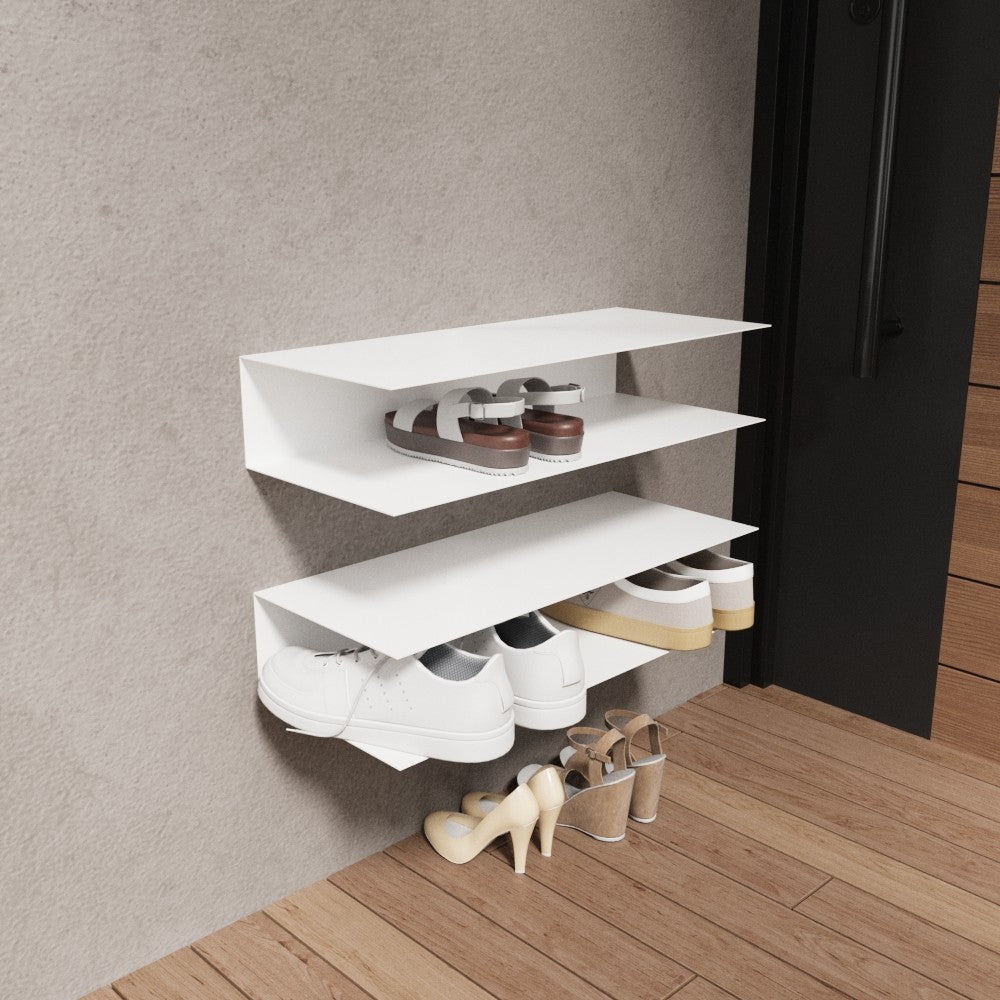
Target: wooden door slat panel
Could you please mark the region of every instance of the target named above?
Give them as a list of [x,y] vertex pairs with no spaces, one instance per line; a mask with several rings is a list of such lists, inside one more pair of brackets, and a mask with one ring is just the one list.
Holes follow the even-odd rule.
[[1000,683],[942,665],[939,669],[932,726],[932,739],[1000,761]]
[[1000,682],[1000,588],[950,576],[947,589],[940,658],[942,664]]
[[1000,389],[969,386],[959,477],[961,481],[1000,489]]
[[1000,178],[995,177],[991,179],[982,260],[981,281],[1000,282]]
[[958,488],[949,571],[952,575],[1000,586],[1000,490],[964,484],[959,484]]

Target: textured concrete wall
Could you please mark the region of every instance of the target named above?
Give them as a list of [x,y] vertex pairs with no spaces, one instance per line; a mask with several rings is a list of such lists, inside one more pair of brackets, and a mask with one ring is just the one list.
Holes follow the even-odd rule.
[[[64,998],[113,978],[414,830],[426,809],[450,805],[467,786],[500,784],[519,763],[555,747],[554,737],[522,738],[510,759],[474,768],[429,764],[399,776],[345,745],[290,736],[255,704],[251,590],[618,486],[724,515],[729,509],[733,441],[718,439],[394,520],[248,473],[241,467],[238,354],[616,304],[724,315],[740,314],[749,164],[756,2],[487,0],[414,2],[247,0],[8,0],[0,14],[2,328],[6,375],[2,398],[3,591],[0,720],[0,993],[13,998]],[[621,382],[643,393],[733,407],[739,344],[734,339],[625,358]],[[721,678],[721,648],[668,658],[593,693],[594,714],[616,701],[661,710]]]

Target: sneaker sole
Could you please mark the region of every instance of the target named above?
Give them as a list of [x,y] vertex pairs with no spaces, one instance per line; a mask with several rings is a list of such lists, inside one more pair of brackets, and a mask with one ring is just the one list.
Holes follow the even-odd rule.
[[535,704],[527,705],[518,702],[516,696],[514,703],[514,716],[515,724],[524,728],[535,730],[556,730],[574,725],[582,720],[586,714],[587,702],[586,689],[579,696],[569,701],[548,706]]
[[582,450],[583,435],[567,437],[559,437],[529,431],[531,443],[531,457],[545,461],[562,462],[572,462],[580,459]]
[[583,607],[569,602],[561,602],[542,609],[542,613],[568,625],[588,631],[664,649],[679,651],[688,651],[710,646],[713,623],[693,628],[681,628],[657,624],[634,619],[595,609]]
[[367,744],[374,747],[452,762],[475,763],[493,760],[506,754],[513,747],[515,732],[513,715],[500,729],[480,734],[463,734],[396,726],[389,723],[377,724],[353,723],[341,732],[342,721],[320,721],[297,713],[271,695],[263,685],[258,683],[258,696],[263,705],[274,715],[293,728],[305,734],[322,738],[337,737],[344,740]]
[[713,609],[714,621],[715,628],[727,631],[734,631],[748,629],[754,625],[755,605],[751,605],[747,608],[736,610],[727,610]]

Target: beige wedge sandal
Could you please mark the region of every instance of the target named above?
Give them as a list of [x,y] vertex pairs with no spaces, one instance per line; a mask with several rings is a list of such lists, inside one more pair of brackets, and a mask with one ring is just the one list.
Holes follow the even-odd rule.
[[[538,827],[540,852],[545,857],[551,857],[554,831],[560,811],[567,798],[560,771],[551,765],[538,770],[526,783],[537,801],[539,809]],[[485,792],[470,792],[465,795],[462,802],[462,812],[480,820],[498,808],[505,800],[505,795]]]
[[532,832],[539,818],[539,806],[534,794],[528,787],[521,786],[505,797],[480,819],[462,812],[440,811],[429,814],[424,820],[424,832],[432,847],[444,858],[452,863],[463,864],[473,860],[496,838],[509,833],[511,839],[515,872],[522,875],[525,871],[527,852]]
[[[648,715],[621,709],[609,710],[604,716],[610,732],[620,732],[624,737],[624,748],[625,764],[634,771],[635,775],[629,814],[632,820],[643,823],[651,823],[656,819],[665,761],[663,746],[667,730],[663,725]],[[634,744],[635,735],[648,729],[651,752]]]
[[[565,767],[559,771],[567,798],[558,815],[556,825],[578,830],[598,840],[609,842],[620,841],[625,836],[635,774],[625,765],[624,738],[622,734],[576,726],[567,733],[576,750],[565,762]],[[518,784],[526,784],[543,766],[534,764],[522,769],[518,776]],[[604,766],[617,760],[620,766],[607,773]]]

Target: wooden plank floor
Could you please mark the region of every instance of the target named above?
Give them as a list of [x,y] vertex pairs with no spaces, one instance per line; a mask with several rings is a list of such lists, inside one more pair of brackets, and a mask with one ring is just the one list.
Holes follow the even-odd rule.
[[780,689],[716,689],[665,715],[668,760],[658,818],[652,825],[633,824],[624,842],[609,845],[560,829],[552,860],[531,851],[527,877],[514,876],[502,845],[462,867],[443,862],[419,835],[410,838],[91,994],[89,1000],[325,1000],[333,998],[626,998],[630,1000],[758,1000],[839,998],[1000,998],[1000,765],[905,734]]

